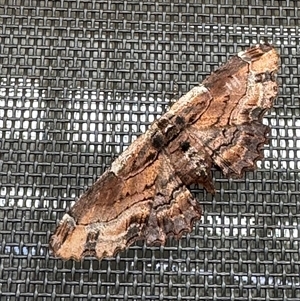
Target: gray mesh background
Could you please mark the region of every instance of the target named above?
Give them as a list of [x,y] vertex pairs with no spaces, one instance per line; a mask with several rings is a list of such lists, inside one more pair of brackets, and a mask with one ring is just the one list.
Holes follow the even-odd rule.
[[[184,0],[137,1],[59,0],[0,0],[0,174],[1,178],[0,201],[0,300],[258,300],[300,300],[299,222],[300,217],[299,182],[300,155],[299,82],[299,16],[298,1]],[[192,233],[178,241],[170,239],[165,247],[148,248],[142,243],[136,244],[113,259],[97,260],[88,258],[81,262],[64,262],[49,255],[48,240],[58,221],[75,200],[111,163],[114,158],[139,134],[145,131],[150,123],[163,113],[177,88],[179,96],[184,94],[235,53],[260,41],[269,41],[276,46],[281,55],[280,94],[274,109],[263,121],[272,126],[270,145],[265,147],[265,160],[259,162],[257,171],[247,173],[243,180],[227,180],[216,170],[212,170],[218,190],[215,197],[205,193],[200,186],[192,189],[204,209],[204,214]]]

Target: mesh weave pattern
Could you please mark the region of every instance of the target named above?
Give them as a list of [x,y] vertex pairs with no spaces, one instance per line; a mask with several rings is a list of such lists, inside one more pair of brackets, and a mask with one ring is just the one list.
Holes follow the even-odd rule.
[[[300,300],[300,259],[299,240],[300,202],[299,198],[300,140],[299,66],[300,62],[298,1],[210,0],[109,1],[91,0],[0,0],[0,274],[0,300],[257,300]],[[204,207],[204,215],[192,233],[177,241],[170,239],[165,247],[148,248],[142,243],[136,244],[113,259],[97,260],[90,258],[78,263],[72,261],[64,262],[49,255],[48,242],[50,234],[65,211],[82,192],[110,165],[112,161],[136,136],[145,131],[150,123],[163,113],[177,88],[179,96],[189,90],[233,54],[260,41],[268,41],[276,46],[281,55],[280,94],[274,109],[263,121],[272,127],[269,147],[265,147],[265,160],[259,163],[257,172],[248,172],[242,180],[227,180],[217,171],[212,171],[218,190],[215,198],[198,187],[194,187],[193,192]]]

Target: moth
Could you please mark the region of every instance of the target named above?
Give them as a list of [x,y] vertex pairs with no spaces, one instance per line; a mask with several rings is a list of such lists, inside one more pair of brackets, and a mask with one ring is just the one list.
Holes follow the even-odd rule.
[[255,169],[257,160],[263,158],[262,149],[268,140],[269,127],[261,123],[266,110],[271,108],[278,91],[276,76],[279,65],[279,55],[271,45],[259,44],[237,54],[203,81],[201,85],[195,87],[177,101],[163,116],[153,123],[147,131],[136,140],[113,162],[111,166],[79,199],[63,217],[51,238],[49,244],[53,254],[65,260],[71,259],[79,260],[86,256],[94,256],[100,259],[114,256],[119,252],[138,240],[145,240],[148,245],[163,245],[169,235],[179,239],[183,234],[191,231],[195,220],[199,220],[202,212],[200,204],[195,199],[187,187],[195,183],[201,184],[209,193],[214,193],[215,189],[211,174],[212,165],[219,167],[225,176],[239,178],[247,170]]

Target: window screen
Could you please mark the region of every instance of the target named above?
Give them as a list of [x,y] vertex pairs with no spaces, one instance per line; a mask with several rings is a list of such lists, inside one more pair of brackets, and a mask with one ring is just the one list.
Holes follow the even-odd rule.
[[[218,300],[292,301],[300,298],[299,224],[300,214],[299,186],[300,150],[299,68],[300,62],[298,1],[168,0],[151,1],[49,0],[0,0],[0,270],[0,300]],[[137,243],[113,258],[99,261],[94,258],[87,258],[81,262],[63,261],[50,255],[47,242],[57,223],[76,198],[102,174],[122,151],[156,119],[166,111],[172,99],[181,96],[197,84],[235,53],[259,42],[271,42],[281,55],[281,68],[278,78],[280,90],[274,109],[265,116],[264,123],[271,126],[270,143],[264,150],[265,159],[258,163],[256,172],[248,172],[241,180],[225,179],[217,169],[211,170],[218,190],[215,196],[208,194],[199,186],[192,186],[192,192],[203,207],[203,216],[191,232],[179,240],[169,239],[164,247],[147,247],[143,242]]]

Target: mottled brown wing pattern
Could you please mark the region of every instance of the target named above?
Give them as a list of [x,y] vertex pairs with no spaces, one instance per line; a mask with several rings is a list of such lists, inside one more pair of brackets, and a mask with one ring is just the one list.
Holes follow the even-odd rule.
[[201,208],[186,187],[193,183],[200,183],[209,193],[214,193],[214,185],[211,175],[211,165],[218,165],[226,177],[241,177],[244,171],[255,168],[255,162],[262,157],[262,147],[267,141],[268,127],[262,124],[261,120],[266,110],[272,107],[273,101],[277,94],[277,84],[275,80],[279,57],[274,48],[268,45],[257,45],[235,56],[211,75],[199,86],[194,88],[176,102],[160,119],[153,123],[148,131],[142,135],[115,160],[110,169],[98,179],[64,216],[50,240],[50,247],[54,255],[62,258],[79,260],[85,256],[110,257],[138,240],[145,240],[148,245],[164,244],[168,236],[180,237],[183,233],[191,231],[193,222],[201,217]]
[[[113,256],[119,251],[125,248],[137,240],[145,239],[148,245],[164,244],[167,237],[172,235],[178,238],[185,232],[191,231],[193,221],[200,218],[202,209],[172,168],[168,158],[162,151],[150,164],[131,177],[116,176],[113,171],[108,171],[90,188],[64,217],[60,225],[51,240],[51,246],[58,256],[66,259],[71,258],[77,260],[88,255],[100,258]],[[100,192],[105,188],[105,193]],[[101,200],[101,206],[97,203]]]

